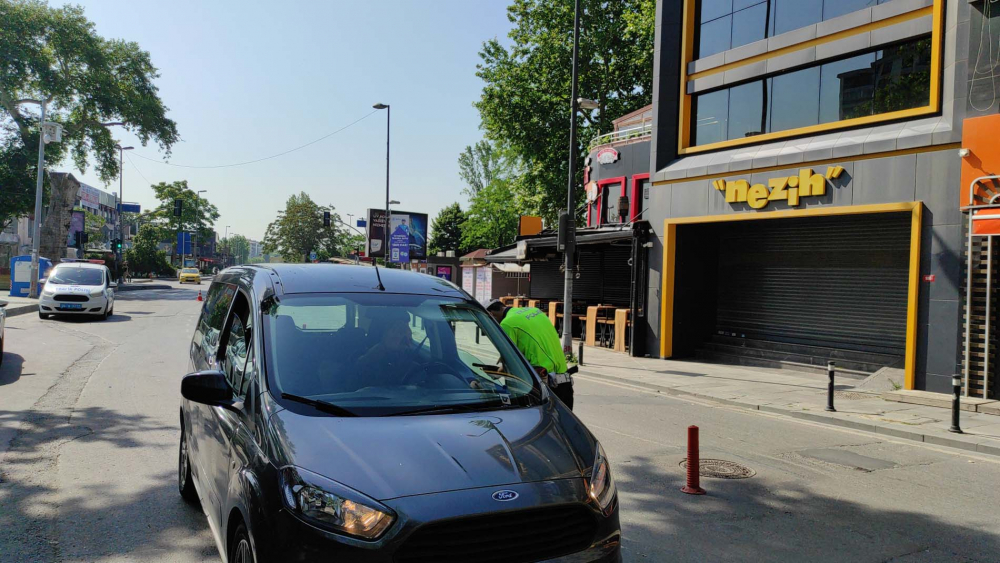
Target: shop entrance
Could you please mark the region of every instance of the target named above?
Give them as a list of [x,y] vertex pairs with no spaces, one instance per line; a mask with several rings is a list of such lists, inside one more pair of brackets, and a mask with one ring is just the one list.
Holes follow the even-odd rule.
[[799,217],[676,225],[674,276],[673,355],[723,362],[814,371],[825,370],[826,361],[835,359],[842,374],[862,376],[886,366],[902,367],[907,350],[911,268],[912,212]]

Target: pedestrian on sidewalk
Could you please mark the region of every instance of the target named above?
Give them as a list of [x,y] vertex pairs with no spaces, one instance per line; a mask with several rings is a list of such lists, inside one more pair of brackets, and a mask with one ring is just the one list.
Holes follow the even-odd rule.
[[535,307],[515,308],[507,307],[498,300],[493,300],[487,307],[487,311],[500,323],[501,327],[556,395],[572,410],[574,397],[572,376],[567,373],[567,364],[558,334],[545,313]]

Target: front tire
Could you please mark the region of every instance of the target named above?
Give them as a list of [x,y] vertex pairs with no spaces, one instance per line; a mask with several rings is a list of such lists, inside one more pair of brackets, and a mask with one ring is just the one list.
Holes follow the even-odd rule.
[[182,427],[179,449],[178,470],[178,486],[181,497],[190,504],[197,505],[199,502],[198,496],[193,483],[190,462],[190,456],[187,444],[186,435]]
[[227,559],[228,563],[262,563],[258,559],[254,549],[254,544],[244,523],[241,522],[235,532],[227,554]]
[[41,312],[38,313],[40,319],[45,320],[49,318],[49,315]]

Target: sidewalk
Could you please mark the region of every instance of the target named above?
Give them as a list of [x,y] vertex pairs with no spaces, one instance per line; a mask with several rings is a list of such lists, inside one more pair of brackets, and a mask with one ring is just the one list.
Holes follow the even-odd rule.
[[859,381],[846,378],[836,381],[835,404],[837,412],[826,412],[827,379],[825,375],[751,367],[632,357],[602,348],[586,347],[579,375],[607,381],[632,385],[674,396],[685,396],[737,407],[779,414],[822,423],[986,454],[1000,456],[1000,417],[989,414],[962,411],[960,424],[965,434],[949,433],[951,410],[932,406],[886,401],[879,394],[853,389]]

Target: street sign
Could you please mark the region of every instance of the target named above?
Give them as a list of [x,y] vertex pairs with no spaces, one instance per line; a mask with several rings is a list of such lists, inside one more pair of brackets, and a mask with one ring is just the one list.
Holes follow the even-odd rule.
[[317,259],[317,254],[315,251],[311,251],[309,256],[311,261],[316,261]]
[[136,203],[121,203],[121,211],[128,213],[140,213],[141,209],[140,205]]
[[188,255],[193,254],[192,249],[192,240],[190,232],[178,232],[177,244],[178,254],[183,255]]
[[362,219],[358,219],[356,223],[357,223],[356,226],[360,228],[363,228],[367,226],[367,224],[366,220]]

